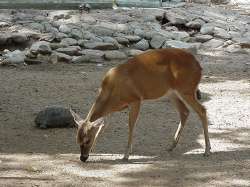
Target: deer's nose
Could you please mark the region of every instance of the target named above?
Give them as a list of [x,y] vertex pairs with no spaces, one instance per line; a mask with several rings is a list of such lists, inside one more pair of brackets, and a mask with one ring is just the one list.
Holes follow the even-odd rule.
[[85,156],[87,155],[82,155],[81,154],[80,159],[82,162],[86,162],[87,158],[88,160],[89,155]]

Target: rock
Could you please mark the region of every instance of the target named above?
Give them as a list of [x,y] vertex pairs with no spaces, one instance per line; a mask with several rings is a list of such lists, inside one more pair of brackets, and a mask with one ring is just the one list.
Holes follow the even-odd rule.
[[190,28],[196,29],[200,29],[203,24],[204,26],[205,22],[203,20],[199,19],[194,19],[196,20],[190,21],[187,23],[185,25]]
[[59,31],[63,33],[68,34],[71,32],[71,27],[67,26],[69,25],[63,24],[59,26]]
[[155,49],[158,49],[162,47],[164,43],[168,38],[165,37],[161,35],[154,35],[151,41],[150,42],[151,47]]
[[179,15],[175,13],[171,13],[173,12],[169,13],[166,13],[166,16],[169,21],[172,25],[182,25],[187,23],[188,21],[186,17]]
[[96,37],[97,39],[96,35],[88,31],[84,31],[83,34],[83,35],[82,39],[91,40],[95,40]]
[[72,56],[77,56],[82,54],[80,52],[81,48],[82,47],[77,46],[69,46],[65,48],[60,48],[56,49],[56,51],[62,53]]
[[58,63],[58,57],[57,52],[53,52],[49,57],[48,62],[52,64],[54,64]]
[[44,32],[44,28],[45,29],[43,25],[39,23],[34,22],[30,24],[29,27],[34,30],[41,32],[41,33]]
[[38,113],[35,119],[35,123],[38,128],[46,129],[47,128],[58,128],[73,127],[75,124],[74,119],[69,110],[62,107],[52,106],[54,107],[48,107]]
[[96,26],[99,27],[100,27],[108,29],[113,31],[117,33],[118,32],[122,33],[126,33],[130,30],[129,29],[127,24],[114,23],[110,22],[101,22]]
[[118,47],[119,47],[119,45],[118,41],[114,38],[106,36],[107,37],[102,37],[103,42],[107,43],[111,43]]
[[214,36],[208,35],[203,35],[199,34],[195,36],[195,41],[203,43],[208,41],[214,38],[212,37]]
[[25,52],[24,51],[16,50],[12,52],[9,52],[3,56],[7,59],[4,61],[8,61],[6,62],[13,64],[11,63],[16,64],[20,64],[24,63],[25,56]]
[[79,29],[73,28],[69,34],[69,36],[73,38],[78,40],[83,38],[83,32]]
[[55,35],[55,40],[56,38],[59,42],[60,41],[64,38],[67,38],[69,36],[67,34],[60,32],[56,32]]
[[203,42],[203,47],[209,48],[213,49],[221,46],[225,43],[224,42],[223,40],[216,39],[212,39],[208,41],[204,43]]
[[49,23],[47,22],[43,22],[42,24],[44,28],[44,32],[53,32],[51,33],[55,32],[58,32],[58,29],[54,27]]
[[128,45],[130,43],[128,39],[127,38],[118,36],[119,37],[115,37],[115,40],[120,44],[124,45]]
[[116,45],[115,47],[115,45],[111,43],[97,42],[85,42],[84,45],[85,48],[89,49],[104,50],[113,50],[118,49]]
[[6,43],[10,36],[7,34],[0,34],[0,45],[2,45],[6,44]]
[[134,35],[137,35],[143,37],[145,32],[140,28],[136,28],[134,31]]
[[200,32],[201,34],[208,35],[213,35],[214,31],[214,27],[215,28],[213,25],[209,24],[205,24],[201,27]]
[[148,31],[144,32],[141,36],[143,38],[148,39],[146,40],[150,40],[154,37],[152,36],[158,35],[162,35],[164,34],[154,31]]
[[135,56],[143,53],[145,51],[135,49],[131,49],[126,52],[128,56]]
[[137,42],[141,40],[141,37],[136,35],[124,35],[123,37],[129,40],[129,42],[133,42],[131,43],[136,42]]
[[45,41],[39,41],[34,43],[33,43],[30,49],[30,51],[34,54],[39,54],[37,53],[46,54],[51,54],[52,51],[50,47],[50,43]]
[[112,35],[116,32],[114,30],[100,26],[96,26],[92,27],[92,32],[95,34],[99,36],[114,36]]
[[64,48],[68,46],[69,45],[67,45],[60,43],[50,43],[50,46],[52,50],[54,50],[60,48]]
[[200,47],[200,43],[188,43],[180,41],[173,40],[169,40],[168,42],[167,40],[162,48],[179,48],[184,49],[192,53],[192,54],[196,54],[199,47]]
[[79,44],[78,43],[78,41],[72,38],[65,38],[61,40],[61,45],[67,46],[71,46]]
[[70,63],[73,58],[70,56],[66,54],[58,52],[55,53],[57,57],[57,60],[60,62]]
[[126,59],[127,57],[127,55],[123,52],[115,50],[111,51],[105,51],[105,53],[104,58],[108,60],[122,59]]
[[102,63],[104,60],[104,55],[105,55],[103,51],[98,50],[86,49],[87,50],[82,50],[81,52],[82,56],[73,58],[72,62],[75,63]]
[[95,24],[97,21],[95,18],[89,15],[86,15],[86,14],[80,18],[82,22],[84,22],[90,24]]
[[221,28],[217,27],[215,27],[214,30],[214,36],[219,38],[226,39],[231,39],[230,33],[229,35],[228,32],[225,30]]
[[241,45],[235,44],[233,44],[228,46],[225,48],[226,53],[227,52],[232,53],[247,54],[249,53],[244,49],[241,48]]
[[4,21],[0,21],[0,28],[5,27],[11,26],[10,25],[10,24]]
[[173,36],[173,39],[183,41],[188,41],[190,38],[189,34],[187,32],[183,31],[174,31],[172,32]]
[[22,44],[28,41],[28,38],[26,34],[24,33],[14,33],[9,37],[11,38],[13,42],[20,44]]
[[143,39],[141,40],[135,44],[134,43],[132,47],[134,47],[136,49],[143,50],[144,51],[148,49],[149,49],[149,44],[147,40]]

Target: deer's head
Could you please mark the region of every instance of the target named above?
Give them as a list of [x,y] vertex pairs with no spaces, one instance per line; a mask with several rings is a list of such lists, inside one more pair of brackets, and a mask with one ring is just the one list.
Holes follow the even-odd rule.
[[84,120],[77,114],[72,110],[70,108],[70,111],[72,115],[74,118],[77,128],[77,133],[76,138],[78,145],[79,143],[81,153],[80,158],[80,160],[84,162],[88,159],[90,151],[92,150],[96,140],[104,124],[103,118],[101,118],[93,122],[90,122],[88,118]]

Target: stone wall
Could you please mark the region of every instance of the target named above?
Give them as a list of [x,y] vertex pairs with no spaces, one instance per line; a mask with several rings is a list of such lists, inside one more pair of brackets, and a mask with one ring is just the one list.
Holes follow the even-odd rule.
[[[86,3],[90,4],[92,8],[102,8],[100,9],[107,8],[111,8],[113,3],[113,0],[39,0],[41,1],[35,0],[1,0],[0,3],[0,9],[11,8],[29,8],[50,9],[74,9],[78,8],[79,4]],[[131,6],[150,7],[159,7],[160,5],[160,0],[116,0],[117,4],[121,5],[122,6]]]

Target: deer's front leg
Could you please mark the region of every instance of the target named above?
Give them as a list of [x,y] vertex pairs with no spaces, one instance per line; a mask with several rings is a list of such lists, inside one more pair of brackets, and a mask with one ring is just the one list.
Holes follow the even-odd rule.
[[135,102],[130,104],[129,119],[129,125],[128,123],[129,128],[128,141],[128,145],[127,145],[123,159],[124,160],[128,160],[130,152],[132,151],[132,144],[133,136],[133,132],[140,109],[140,106],[141,102],[139,101],[137,102]]

